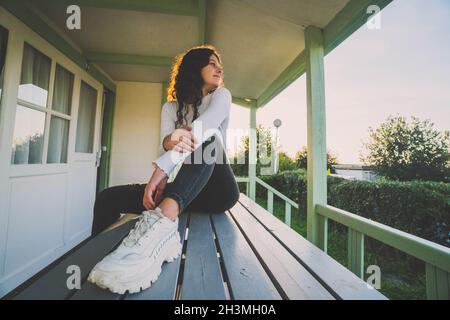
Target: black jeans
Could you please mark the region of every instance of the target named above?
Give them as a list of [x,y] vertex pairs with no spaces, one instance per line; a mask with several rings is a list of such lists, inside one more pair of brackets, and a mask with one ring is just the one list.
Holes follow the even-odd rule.
[[[225,152],[216,136],[214,135],[197,148],[186,158],[174,180],[166,185],[161,199],[169,197],[177,201],[181,213],[192,210],[210,213],[220,213],[232,208],[238,200],[240,192]],[[98,194],[95,202],[92,235],[96,235],[113,223],[120,217],[120,213],[133,213],[140,214],[147,209],[143,205],[143,198],[146,184],[130,184],[107,188]]]

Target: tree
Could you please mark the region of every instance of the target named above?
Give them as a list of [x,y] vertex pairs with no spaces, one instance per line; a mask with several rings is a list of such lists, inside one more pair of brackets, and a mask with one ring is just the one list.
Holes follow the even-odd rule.
[[290,157],[283,151],[280,151],[278,155],[279,161],[279,172],[291,170],[295,170],[296,168],[296,164],[294,160]]
[[[272,144],[273,138],[270,129],[266,128],[261,125],[256,126],[257,143],[256,154],[257,160],[256,171],[257,169],[257,174],[261,172],[260,168],[269,168],[271,164]],[[249,142],[249,136],[247,135],[241,138],[241,145],[238,152],[237,156],[231,158],[230,161],[233,171],[236,176],[248,176]],[[245,163],[239,163],[237,159],[245,159],[245,161],[239,161]]]
[[450,133],[449,131],[440,132],[435,130],[430,120],[421,121],[413,115],[411,123],[407,122],[404,117],[400,116],[392,117],[391,114],[381,126],[375,130],[369,127],[371,141],[362,144],[366,149],[366,154],[360,153],[360,160],[366,164],[374,166],[375,172],[379,175],[390,179],[403,181],[412,180],[426,180],[450,182],[450,155],[449,151],[450,143],[449,137]]
[[[307,147],[304,147],[296,153],[295,158],[296,167],[298,168],[302,168],[307,169]],[[327,153],[327,169],[330,169],[330,173],[335,173],[335,169],[331,166],[337,164],[338,162],[337,156],[336,156],[329,151]]]

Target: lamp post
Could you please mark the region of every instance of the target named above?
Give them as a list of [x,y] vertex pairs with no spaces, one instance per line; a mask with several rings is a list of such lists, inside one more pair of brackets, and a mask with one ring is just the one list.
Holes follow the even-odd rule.
[[278,171],[279,169],[279,165],[278,146],[278,130],[281,125],[282,125],[282,121],[278,118],[273,121],[273,125],[274,125],[276,129],[275,136],[275,146],[273,151],[272,149],[272,153],[273,157],[272,157],[274,165],[274,173],[275,175]]

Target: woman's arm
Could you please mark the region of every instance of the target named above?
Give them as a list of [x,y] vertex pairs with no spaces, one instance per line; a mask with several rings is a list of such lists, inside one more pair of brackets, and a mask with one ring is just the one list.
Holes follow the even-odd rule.
[[176,129],[170,134],[165,137],[163,141],[163,147],[165,151],[173,150],[180,152],[189,152],[194,150],[195,139],[191,131],[193,127],[186,125],[182,125],[180,128]]
[[[216,132],[214,129],[218,129],[221,123],[229,116],[232,100],[232,96],[229,90],[224,87],[222,87],[215,90],[212,97],[209,105],[205,112],[199,116],[196,120],[192,122],[192,132],[198,145],[194,149],[201,145],[211,136]],[[171,150],[166,152],[152,163],[164,171],[167,176],[169,175],[178,164],[191,154],[191,152],[180,152]]]
[[176,112],[174,112],[174,105],[170,102],[166,102],[163,106],[161,112],[161,122],[160,136],[159,155],[162,156],[167,150],[164,146],[164,140],[165,142],[167,136],[172,133],[175,129],[175,123],[176,119],[174,118],[174,114],[176,117]]

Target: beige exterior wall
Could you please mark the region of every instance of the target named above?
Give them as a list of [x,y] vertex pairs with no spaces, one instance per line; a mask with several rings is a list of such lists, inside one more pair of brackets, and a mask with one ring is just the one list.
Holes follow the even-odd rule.
[[128,82],[116,82],[117,87],[116,96],[116,103],[113,128],[110,179],[110,186],[132,183],[146,183],[150,178],[153,170],[151,162],[158,157],[158,149],[160,126],[160,116],[162,92],[162,84],[158,83]]

